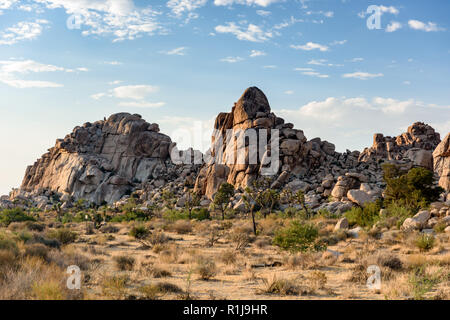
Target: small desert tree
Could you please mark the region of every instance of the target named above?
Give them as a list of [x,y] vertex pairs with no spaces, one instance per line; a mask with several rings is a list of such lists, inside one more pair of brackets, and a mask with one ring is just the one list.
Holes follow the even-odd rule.
[[225,211],[226,207],[230,204],[231,199],[234,195],[234,186],[228,183],[223,183],[219,188],[219,189],[216,194],[215,194],[213,203],[215,207],[217,207],[221,210],[222,216],[222,220],[225,220]]
[[270,188],[263,191],[260,198],[260,202],[262,206],[265,210],[264,211],[264,218],[266,218],[267,214],[267,210],[269,214],[271,214],[272,213],[274,208],[279,202],[280,198],[280,194],[277,190],[271,189]]
[[440,187],[434,186],[433,181],[433,172],[424,168],[413,168],[408,171],[403,170],[402,168],[393,164],[383,164],[383,178],[386,182],[385,199],[388,202],[396,202],[409,208],[416,209],[427,206],[430,203],[438,200],[440,195],[444,190]]
[[302,208],[305,212],[307,217],[310,217],[310,214],[306,204],[305,195],[303,190],[298,190],[296,194],[295,195],[295,199],[298,204],[301,205]]
[[192,212],[193,208],[200,205],[201,196],[200,195],[198,192],[193,191],[193,189],[188,189],[187,193],[186,194],[185,207],[188,212],[188,216],[190,221],[192,218]]

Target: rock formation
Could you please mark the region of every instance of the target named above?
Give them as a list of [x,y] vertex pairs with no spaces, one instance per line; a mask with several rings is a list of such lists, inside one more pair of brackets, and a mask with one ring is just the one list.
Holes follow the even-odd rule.
[[402,160],[406,158],[411,160],[416,165],[425,167],[432,170],[433,166],[433,158],[432,153],[440,141],[440,135],[430,126],[421,122],[417,122],[408,128],[407,132],[395,137],[385,136],[379,133],[375,134],[372,148],[367,148],[360,154],[359,161],[368,161],[374,159]]
[[169,152],[173,144],[169,137],[159,132],[159,125],[148,123],[139,116],[126,113],[113,114],[108,120],[86,123],[80,127],[76,127],[71,134],[62,139],[57,140],[55,146],[32,166],[27,168],[20,191],[35,194],[42,194],[49,191],[60,194],[63,198],[84,199],[97,204],[105,202],[112,203],[131,191],[135,185],[145,181],[159,178],[167,169],[167,164],[170,160]]
[[[222,183],[227,182],[232,184],[237,188],[249,186],[261,174],[264,167],[273,165],[269,159],[274,151],[270,149],[273,143],[277,143],[279,147],[279,165],[272,174],[279,178],[274,183],[273,187],[278,188],[288,181],[291,174],[306,175],[310,169],[318,166],[325,161],[326,157],[335,154],[335,148],[333,144],[317,139],[308,142],[302,130],[294,129],[294,125],[290,123],[285,123],[284,119],[277,117],[271,110],[268,100],[262,91],[255,87],[247,89],[229,113],[220,113],[216,119],[210,152],[212,161],[203,167],[196,182],[196,190],[205,194],[211,199]],[[258,145],[262,142],[267,148],[248,149],[248,141],[240,145],[233,140],[227,139],[227,133],[244,140],[243,136],[248,136],[251,140],[249,132],[253,128],[255,133]],[[236,161],[240,154],[245,161],[241,162]],[[268,135],[259,136],[263,128]],[[274,129],[280,130],[277,136],[273,135]],[[249,160],[253,157],[257,160],[253,163]]]
[[437,147],[433,153],[434,164],[434,168],[435,172],[439,175],[440,179],[439,180],[439,185],[443,188],[448,192],[450,191],[450,132],[444,139]]
[[[306,204],[313,210],[327,209],[331,212],[343,212],[355,205],[362,206],[366,203],[381,198],[384,185],[381,166],[383,162],[397,163],[405,167],[420,166],[432,169],[434,159],[434,169],[440,177],[440,183],[448,192],[450,188],[450,134],[440,143],[439,135],[428,125],[418,122],[409,127],[407,132],[393,138],[378,134],[374,135],[374,145],[361,152],[348,150],[343,153],[336,152],[333,144],[318,138],[308,140],[302,131],[272,113],[267,97],[256,86],[247,89],[229,113],[220,113],[216,118],[210,151],[204,156],[198,151],[191,150],[180,152],[168,136],[160,133],[158,125],[148,123],[139,116],[123,113],[113,115],[106,120],[83,124],[61,140],[35,163],[27,169],[21,188],[13,192],[9,198],[1,197],[0,207],[10,207],[19,202],[25,205],[30,198],[38,208],[49,210],[54,202],[51,198],[55,197],[69,207],[74,200],[85,199],[98,205],[103,204],[125,203],[132,192],[144,207],[164,202],[163,195],[168,192],[177,198],[177,206],[182,206],[187,189],[195,184],[194,190],[202,194],[201,206],[208,206],[222,183],[227,182],[235,185],[236,191],[230,206],[238,211],[246,210],[242,197],[245,187],[251,186],[252,182],[268,174],[272,189],[290,188],[294,193],[300,190],[304,191]],[[204,163],[194,163],[194,159],[205,159]],[[281,208],[293,205],[281,202]]]

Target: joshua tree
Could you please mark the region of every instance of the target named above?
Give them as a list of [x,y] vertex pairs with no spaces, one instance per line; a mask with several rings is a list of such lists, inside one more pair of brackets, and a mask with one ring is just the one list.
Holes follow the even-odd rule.
[[[277,190],[271,189],[267,189],[262,192],[260,199],[261,204],[264,208],[268,209],[270,215],[272,213],[273,209],[280,199],[280,194]],[[264,219],[267,215],[267,210],[264,210]]]
[[295,194],[295,198],[298,204],[300,204],[305,212],[307,217],[310,217],[310,214],[308,209],[306,205],[304,190],[300,190]]
[[194,207],[199,206],[201,198],[201,197],[198,193],[193,191],[194,190],[190,189],[187,192],[187,197],[185,203],[185,207],[188,211],[188,216],[190,221],[192,217],[192,211]]
[[213,204],[221,210],[222,216],[222,220],[225,220],[225,211],[226,207],[230,204],[231,199],[234,195],[234,186],[228,183],[223,183],[220,187],[216,194],[215,193]]

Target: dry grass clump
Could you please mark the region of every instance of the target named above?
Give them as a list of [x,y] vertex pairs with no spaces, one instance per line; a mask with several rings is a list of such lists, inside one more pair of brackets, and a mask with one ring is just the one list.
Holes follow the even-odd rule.
[[235,246],[235,250],[241,251],[245,249],[254,239],[252,232],[253,232],[251,228],[247,226],[239,226],[232,229],[228,236],[230,241],[231,240],[234,244]]
[[132,256],[120,255],[122,256],[118,256],[114,257],[114,260],[116,268],[120,271],[132,271],[135,264],[135,258],[131,257]]
[[270,239],[265,237],[266,238],[261,238],[257,239],[254,243],[255,246],[260,249],[264,249],[266,247],[271,245],[271,241]]
[[325,289],[325,285],[327,284],[328,279],[325,273],[320,271],[316,271],[318,270],[311,272],[308,277],[308,282],[312,289],[315,290]]
[[283,257],[283,265],[285,265],[290,269],[316,269],[320,267],[320,263],[321,253],[305,252],[307,253],[299,253],[288,255]]
[[150,272],[154,279],[155,278],[160,278],[171,277],[172,275],[172,273],[170,271],[159,267],[153,266],[150,271]]
[[234,264],[236,262],[237,258],[236,252],[233,250],[226,250],[220,254],[220,261],[225,264],[228,265]]
[[257,294],[274,294],[284,296],[291,295],[295,296],[304,293],[304,290],[298,286],[294,280],[284,279],[282,278],[278,279],[275,275],[271,278],[263,278],[262,281],[263,284],[261,288],[257,290]]
[[177,246],[173,245],[172,246],[168,246],[162,250],[159,254],[159,258],[162,263],[172,264],[173,263],[177,263],[179,256],[179,250]]
[[192,232],[192,225],[190,221],[184,220],[177,220],[176,222],[169,226],[169,230],[175,232],[179,234],[188,234]]
[[112,276],[108,276],[104,278],[101,284],[102,292],[103,295],[109,298],[120,299],[125,299],[127,292],[127,285],[129,284],[130,278],[126,275],[114,275]]
[[200,257],[197,262],[196,271],[200,279],[206,281],[210,280],[215,277],[217,273],[217,269],[216,264],[212,260]]

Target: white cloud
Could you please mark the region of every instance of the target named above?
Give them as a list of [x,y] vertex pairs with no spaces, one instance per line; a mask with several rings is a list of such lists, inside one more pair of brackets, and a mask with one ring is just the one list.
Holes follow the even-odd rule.
[[409,19],[408,24],[411,29],[424,31],[427,32],[432,32],[443,31],[446,29],[438,27],[436,23],[430,22],[426,23],[416,20],[410,20]]
[[[380,14],[387,13],[397,15],[399,14],[399,10],[396,7],[392,6],[384,6],[382,5],[377,7],[380,9]],[[364,18],[369,14],[368,12],[364,11],[361,12],[357,14],[360,18]],[[372,13],[372,12],[370,13],[371,15]]]
[[284,92],[284,94],[289,95],[291,95],[295,93],[293,90],[288,90]]
[[341,41],[336,40],[331,43],[329,44],[332,46],[339,45],[343,45],[347,43],[349,41],[345,40],[339,40]]
[[66,71],[71,70],[60,67],[48,64],[44,64],[31,60],[8,60],[4,61],[0,61],[0,82],[12,87],[19,88],[52,88],[61,87],[64,85],[48,81],[18,79],[17,76],[18,74],[23,75],[34,73],[54,72],[61,71]]
[[239,62],[244,60],[244,59],[238,56],[234,57],[230,56],[225,58],[220,59],[221,62],[234,63]]
[[348,98],[344,97],[331,97],[324,100],[311,102],[295,110],[273,110],[278,115],[287,119],[305,132],[308,139],[318,137],[336,144],[337,150],[342,151],[348,149],[361,151],[366,147],[371,146],[373,134],[378,132],[392,136],[396,136],[406,131],[407,127],[417,121],[423,121],[439,129],[441,134],[445,134],[450,131],[450,122],[448,118],[443,119],[441,114],[450,114],[450,106],[438,107],[423,103],[412,99],[404,100],[376,97],[372,99],[367,99],[363,97]]
[[266,7],[272,4],[273,3],[280,1],[281,0],[214,0],[214,4],[217,6],[230,6],[234,4],[239,4],[251,6],[251,5],[255,5],[259,6]]
[[257,10],[256,13],[261,16],[264,17],[266,17],[272,14],[271,13],[270,11],[262,10]]
[[112,95],[117,98],[124,99],[144,100],[149,94],[159,91],[159,87],[155,86],[147,85],[131,85],[127,86],[122,86],[112,89]]
[[11,9],[11,7],[19,0],[0,0],[0,15],[2,15],[3,11],[4,10]]
[[266,65],[261,68],[265,69],[275,69],[278,67],[275,65]]
[[344,78],[353,78],[363,80],[365,80],[385,76],[381,73],[373,74],[365,72],[355,72],[353,73],[348,73],[341,76]]
[[95,100],[99,100],[104,97],[108,95],[105,93],[96,93],[98,94],[94,94],[90,96],[91,98]]
[[123,107],[140,108],[158,108],[162,107],[167,104],[164,102],[159,102],[155,103],[143,101],[132,101],[130,102],[123,102],[119,103],[119,106]]
[[323,52],[329,50],[329,48],[328,46],[315,43],[311,42],[306,43],[308,44],[302,45],[291,45],[290,47],[297,50],[306,50],[304,51],[318,50]]
[[0,33],[0,45],[12,45],[25,40],[33,40],[41,35],[45,25],[49,23],[47,20],[36,20],[33,22],[25,22],[27,21],[20,22]]
[[394,32],[399,29],[402,28],[402,24],[400,22],[392,21],[386,28],[386,32]]
[[329,78],[329,75],[325,74],[320,74],[322,73],[318,72],[311,68],[295,68],[294,71],[298,71],[302,73],[301,74],[314,77],[321,78]]
[[250,56],[250,57],[254,58],[252,57],[265,56],[266,56],[266,53],[263,51],[256,50],[252,50]]
[[263,42],[268,40],[273,37],[272,32],[268,31],[263,31],[259,26],[252,24],[248,24],[247,28],[236,25],[234,22],[230,22],[225,25],[219,25],[214,28],[217,33],[230,33],[236,36],[238,40],[248,41],[255,42]]
[[161,52],[167,55],[175,55],[184,56],[186,54],[185,52],[187,48],[185,47],[180,47],[176,48],[172,50],[164,52]]
[[[207,0],[169,0],[167,3],[167,7],[171,9],[172,13],[177,17],[181,17],[184,13],[191,13],[197,9],[204,6],[207,2]],[[192,15],[191,18],[193,17]]]
[[354,58],[350,61],[353,62],[360,62],[364,61],[364,58],[356,57],[358,58]]
[[78,16],[83,28],[82,34],[85,36],[96,35],[109,35],[114,37],[114,41],[132,40],[144,35],[152,35],[156,33],[164,34],[167,31],[162,27],[157,18],[161,15],[161,12],[154,10],[149,6],[144,8],[139,8],[135,6],[133,0],[32,0],[50,9],[63,8],[68,15],[73,15]]

